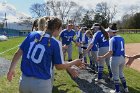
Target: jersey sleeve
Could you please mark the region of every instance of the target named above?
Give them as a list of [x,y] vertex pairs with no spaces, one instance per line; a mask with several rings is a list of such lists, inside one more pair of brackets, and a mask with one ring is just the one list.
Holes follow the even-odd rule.
[[93,36],[92,40],[90,44],[96,45],[97,43],[98,37],[98,33],[95,33]]
[[82,42],[85,42],[86,34],[85,36],[85,32],[82,38]]
[[54,47],[54,51],[53,62],[55,64],[64,64],[64,58],[62,50],[62,46],[61,42],[57,41],[57,43]]
[[112,37],[109,41],[109,51],[113,51],[113,43],[114,39]]

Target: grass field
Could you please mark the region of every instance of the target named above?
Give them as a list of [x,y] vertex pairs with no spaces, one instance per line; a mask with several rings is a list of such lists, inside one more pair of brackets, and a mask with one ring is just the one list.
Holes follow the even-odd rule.
[[[54,85],[54,89],[53,93],[81,93],[81,92],[78,87],[78,86],[70,77],[66,72],[67,71],[55,71],[55,78]],[[16,71],[16,75],[12,82],[8,82],[6,78],[6,74],[5,76],[1,76],[0,79],[0,93],[18,93],[19,78],[21,73],[20,70],[20,65],[18,64]],[[129,68],[125,68],[125,74],[127,81],[130,92],[131,93],[140,93],[140,72],[138,72],[134,70]],[[18,46],[24,39],[24,37],[19,37],[21,38],[14,38],[7,40],[9,41],[0,42],[0,53],[12,47]],[[120,35],[123,36],[125,39],[126,43],[140,43],[140,34],[122,34],[124,35]],[[8,52],[1,55],[0,56],[1,57],[5,57],[7,59],[11,60],[15,51],[18,50],[16,49],[18,48],[14,49]],[[73,58],[77,58],[77,52],[73,52]],[[77,50],[74,46],[74,51],[78,51]],[[105,72],[106,74],[106,70],[105,68]]]

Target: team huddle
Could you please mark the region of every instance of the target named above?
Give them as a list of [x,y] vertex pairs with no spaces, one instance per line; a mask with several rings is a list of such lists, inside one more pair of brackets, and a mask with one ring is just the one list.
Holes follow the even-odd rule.
[[[125,77],[123,73],[123,68],[125,64],[125,49],[124,45],[125,43],[123,38],[119,35],[117,35],[117,30],[118,32],[117,26],[115,23],[111,24],[107,29],[105,29],[98,23],[94,23],[92,27],[90,28],[75,26],[71,23],[67,25],[66,29],[62,30],[62,23],[60,19],[56,17],[43,17],[34,21],[33,25],[32,30],[21,44],[19,48],[15,54],[12,60],[12,62],[7,75],[7,80],[11,81],[15,73],[15,67],[17,63],[21,56],[22,56],[21,65],[22,77],[21,75],[19,90],[20,93],[52,93],[53,82],[54,76],[54,67],[59,70],[64,69],[66,69],[73,77],[77,77],[78,73],[77,68],[72,67],[74,66],[78,67],[80,69],[85,69],[88,63],[89,63],[89,67],[93,70],[96,75],[97,73],[97,79],[96,77],[95,82],[100,83],[103,78],[103,74],[104,64],[105,62],[108,68],[108,77],[110,81],[114,81],[115,90],[109,92],[114,93],[120,93],[120,80],[124,88],[124,93],[129,93],[128,86],[127,88]],[[73,46],[73,42],[76,45],[79,58],[74,60],[72,58]],[[66,52],[68,55],[68,62],[64,60],[66,60]],[[88,62],[87,57],[88,57],[90,62]],[[57,38],[55,37],[59,37],[59,41]]]

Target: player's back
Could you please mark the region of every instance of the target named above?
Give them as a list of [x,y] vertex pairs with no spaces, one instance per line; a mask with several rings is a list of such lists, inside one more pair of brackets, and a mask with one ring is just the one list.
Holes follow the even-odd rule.
[[108,47],[109,45],[109,41],[105,39],[105,38],[102,32],[101,31],[97,31],[93,36],[92,42],[94,42],[92,43],[99,46],[99,48],[102,47]]
[[124,43],[125,43],[123,38],[120,36],[118,35],[111,38],[112,41],[113,39],[113,56],[122,56],[120,55],[124,56],[125,54],[125,50]]
[[51,39],[49,34],[44,34],[44,35],[41,40],[41,37],[43,33],[44,32],[37,31],[39,32],[35,31],[37,32],[31,32],[24,41],[21,45],[20,48],[23,52],[23,55],[21,65],[21,69],[24,75],[29,76],[33,76],[39,78],[45,79],[49,79],[51,76],[51,70],[53,65],[55,64],[57,58],[57,62],[61,64],[62,60],[63,62],[62,56],[61,58],[62,52],[60,55],[60,53],[62,46],[58,40],[57,40],[53,37],[51,37]]

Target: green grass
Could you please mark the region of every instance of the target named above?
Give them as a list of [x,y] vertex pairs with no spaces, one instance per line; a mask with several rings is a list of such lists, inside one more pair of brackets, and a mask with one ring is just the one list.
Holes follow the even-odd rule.
[[125,40],[125,43],[140,43],[140,37],[139,39],[140,35],[140,34],[121,34],[122,38],[123,36]]
[[[8,49],[10,49],[14,47],[19,47],[17,46],[20,45],[25,38],[26,37],[20,37],[18,38],[12,38],[6,41],[0,42],[0,53],[6,51]],[[5,53],[1,55],[0,56],[1,57],[8,58],[6,59],[11,59],[12,58],[14,53],[17,49],[18,48],[14,48],[16,49],[10,50],[10,51]]]
[[[79,89],[77,84],[75,83],[67,73],[66,71],[59,71],[55,70],[55,79],[54,84],[55,88],[53,92],[54,93],[81,93]],[[19,80],[20,74],[21,76],[20,68],[20,64],[18,64],[16,71],[16,75],[13,80],[12,82],[8,82],[6,78],[6,75],[0,77],[0,93],[18,93]],[[129,68],[125,68],[124,73],[125,71],[125,75],[130,92],[131,93],[139,93],[140,91],[140,72],[138,72],[134,70]],[[20,44],[24,39],[24,37],[19,37],[21,38],[14,38],[7,40],[9,41],[0,42],[0,53],[12,47],[14,47]],[[129,43],[140,43],[140,39],[139,41],[140,34],[122,34],[120,35],[124,37],[126,42]],[[1,55],[0,56],[1,57],[6,57],[4,58],[9,59],[11,60],[14,54],[17,49],[17,48]],[[78,57],[77,52],[73,52],[73,57],[74,59]],[[72,51],[77,51],[77,50],[74,46],[74,50]],[[106,68],[105,70],[105,74],[107,72]]]

